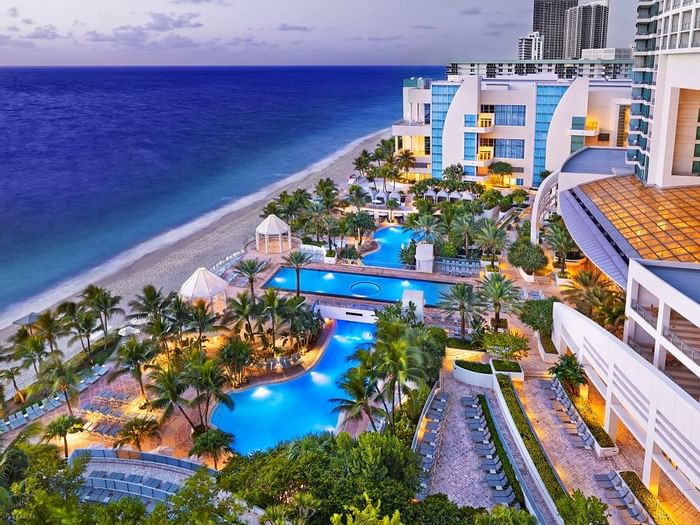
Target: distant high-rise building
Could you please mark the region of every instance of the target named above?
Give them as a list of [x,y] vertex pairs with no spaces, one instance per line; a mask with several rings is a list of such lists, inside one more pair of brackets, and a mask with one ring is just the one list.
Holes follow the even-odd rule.
[[518,60],[543,60],[543,42],[544,40],[542,36],[539,32],[533,32],[519,39],[518,48]]
[[543,39],[543,54],[542,58],[546,60],[555,60],[564,58],[564,49],[565,21],[566,11],[571,8],[578,6],[578,0],[534,0],[533,32],[539,32]]
[[605,48],[607,44],[607,37],[608,15],[609,11],[608,0],[600,0],[595,2],[574,7],[567,10],[565,14],[564,37],[564,59],[579,59],[583,49],[598,49]]

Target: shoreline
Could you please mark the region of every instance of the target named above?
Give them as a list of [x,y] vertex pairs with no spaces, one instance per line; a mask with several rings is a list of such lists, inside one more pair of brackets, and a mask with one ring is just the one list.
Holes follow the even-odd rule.
[[123,297],[123,305],[129,302],[147,283],[163,288],[164,292],[177,291],[186,278],[199,266],[209,267],[237,250],[241,249],[260,221],[260,210],[268,200],[285,190],[291,191],[300,187],[311,189],[318,180],[329,177],[342,187],[353,170],[353,160],[362,149],[372,150],[378,141],[388,135],[390,128],[384,128],[361,137],[305,168],[249,195],[237,199],[219,208],[206,213],[185,224],[166,231],[119,254],[102,264],[64,281],[37,295],[8,307],[0,313],[0,340],[5,339],[14,331],[13,321],[33,311],[41,311],[55,306],[79,294],[87,285],[92,283],[108,288],[115,294]]

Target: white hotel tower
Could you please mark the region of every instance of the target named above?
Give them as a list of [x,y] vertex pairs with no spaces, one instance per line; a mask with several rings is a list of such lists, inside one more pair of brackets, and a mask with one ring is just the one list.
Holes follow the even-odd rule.
[[627,291],[626,318],[623,342],[592,321],[564,304],[555,304],[553,341],[560,353],[571,351],[584,363],[593,393],[604,404],[604,426],[613,439],[620,439],[622,429],[639,446],[643,481],[683,523],[700,523],[700,0],[639,0],[629,143],[627,150],[616,148],[585,148],[572,154],[540,187],[534,204],[531,239],[537,241],[540,222],[552,211],[560,212],[575,241],[594,265]]

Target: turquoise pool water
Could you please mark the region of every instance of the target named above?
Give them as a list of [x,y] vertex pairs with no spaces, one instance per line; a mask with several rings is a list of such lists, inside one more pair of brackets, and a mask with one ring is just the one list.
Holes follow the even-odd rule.
[[413,230],[404,231],[401,226],[389,226],[377,230],[373,236],[374,240],[378,243],[379,249],[361,258],[364,265],[391,268],[402,268],[403,266],[399,260],[399,252],[402,246],[407,246],[410,242],[413,236]]
[[217,427],[235,435],[234,447],[240,454],[248,454],[254,451],[267,449],[279,443],[311,433],[334,430],[338,421],[338,414],[331,412],[334,406],[329,400],[344,396],[337,384],[338,379],[355,363],[348,359],[359,345],[374,342],[375,325],[338,321],[320,362],[314,368],[301,376],[286,382],[255,387],[240,393],[229,394],[235,404],[233,411],[220,404],[214,410],[211,420]]
[[[449,291],[449,284],[418,279],[405,279],[356,273],[310,269],[302,269],[300,273],[300,290],[306,293],[395,303],[401,300],[405,290],[423,290],[426,305],[436,305],[440,299],[440,293]],[[296,287],[296,275],[294,269],[282,267],[263,286],[290,291],[294,291]]]

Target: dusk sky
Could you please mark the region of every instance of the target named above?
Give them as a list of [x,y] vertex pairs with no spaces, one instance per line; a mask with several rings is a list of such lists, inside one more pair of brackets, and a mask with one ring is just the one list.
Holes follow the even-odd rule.
[[[239,64],[442,64],[452,60],[484,58],[513,58],[516,54],[517,38],[532,29],[532,0],[493,0],[486,2],[471,0],[221,0],[0,0],[0,65]],[[610,0],[609,46],[627,47],[633,39],[637,0]]]

